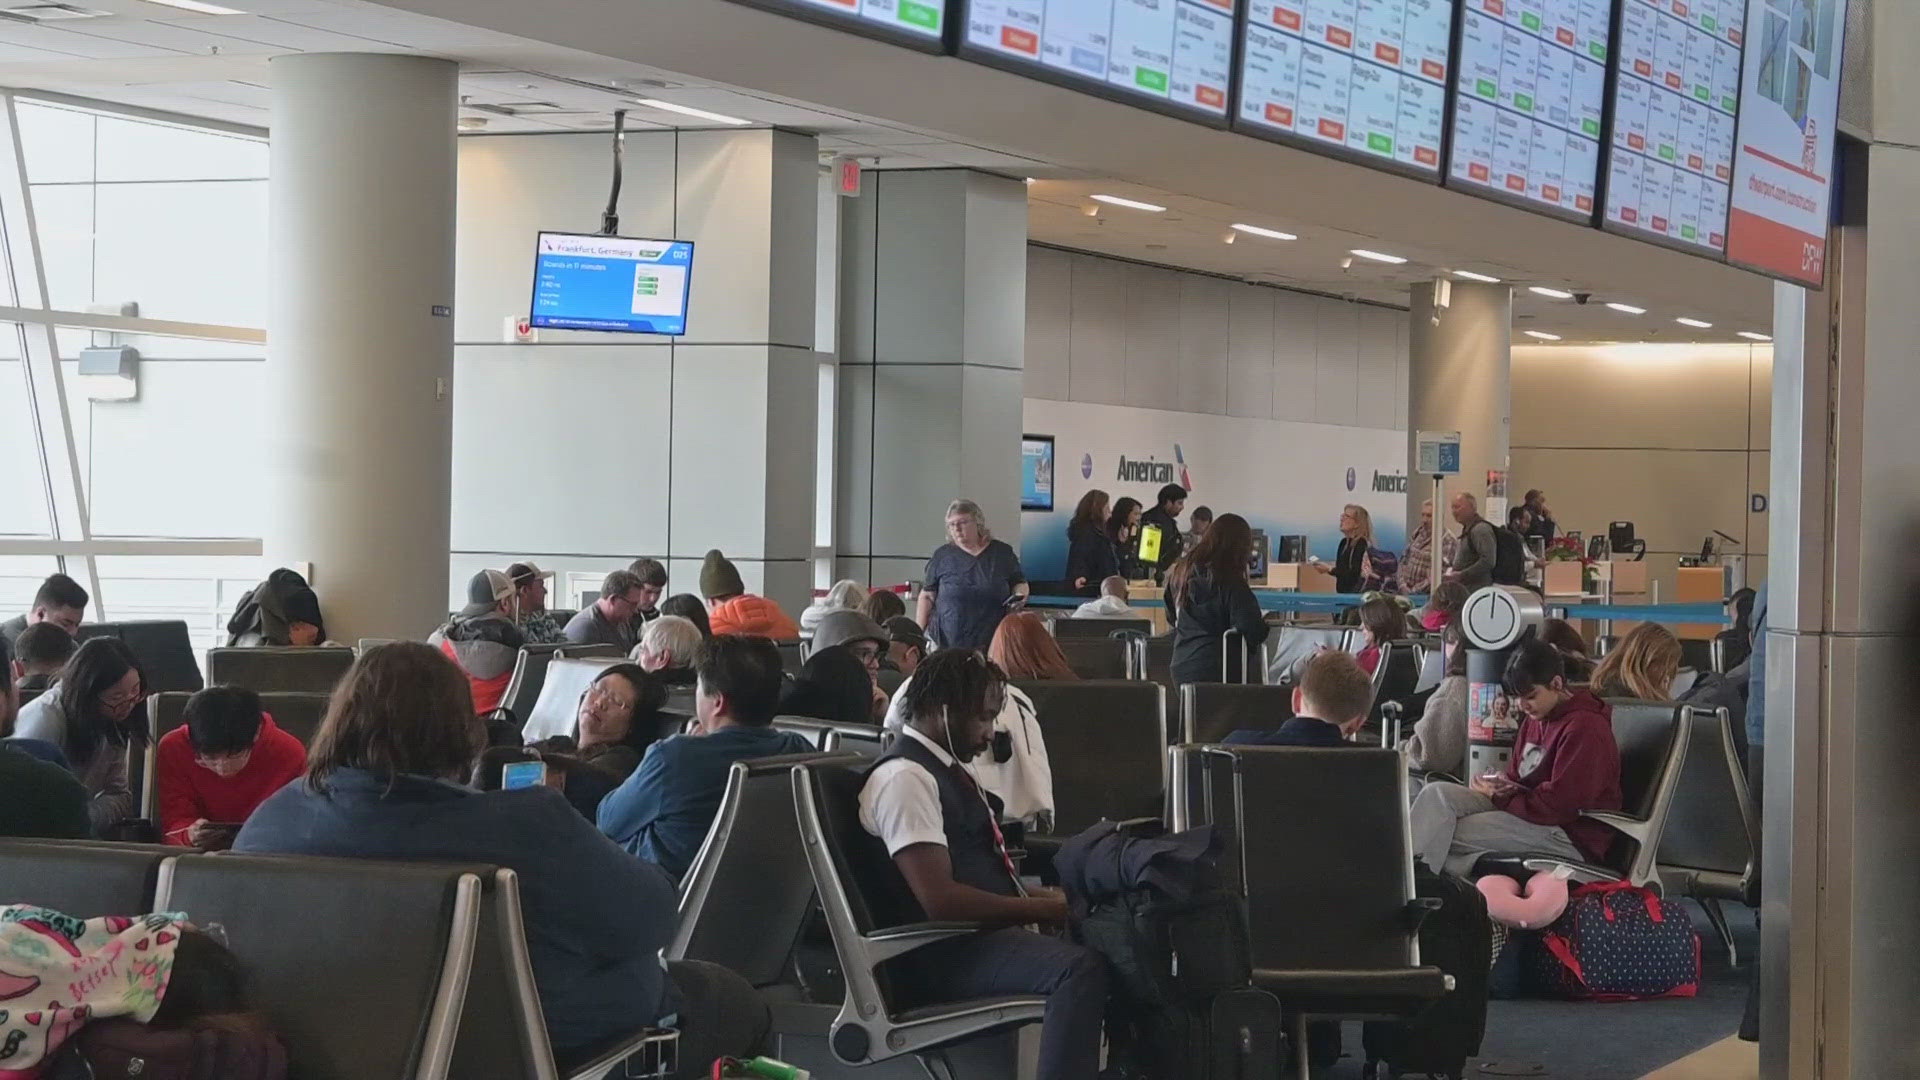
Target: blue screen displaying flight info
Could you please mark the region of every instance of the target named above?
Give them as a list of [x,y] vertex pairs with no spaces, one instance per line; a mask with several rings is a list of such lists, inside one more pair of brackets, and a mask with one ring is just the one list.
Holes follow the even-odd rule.
[[685,335],[689,287],[693,242],[540,232],[529,323],[536,328]]

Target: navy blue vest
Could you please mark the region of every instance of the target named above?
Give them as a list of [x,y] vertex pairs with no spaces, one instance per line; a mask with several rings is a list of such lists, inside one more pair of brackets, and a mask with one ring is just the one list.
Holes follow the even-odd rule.
[[[1021,895],[996,841],[994,827],[1005,809],[1002,800],[978,787],[958,765],[946,765],[918,739],[903,733],[875,765],[900,758],[926,770],[935,780],[939,794],[943,825],[954,879],[963,884],[1005,897]],[[911,903],[911,910],[880,913],[880,925],[895,925],[927,919],[916,903]]]

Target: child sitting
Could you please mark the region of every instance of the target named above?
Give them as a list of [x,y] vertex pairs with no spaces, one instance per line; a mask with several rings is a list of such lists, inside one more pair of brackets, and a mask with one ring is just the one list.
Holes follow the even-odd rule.
[[1348,745],[1348,740],[1365,723],[1372,704],[1371,678],[1351,654],[1338,650],[1325,650],[1309,658],[1302,666],[1301,679],[1293,691],[1293,716],[1276,730],[1238,730],[1226,738],[1226,744],[1310,747],[1338,747]]

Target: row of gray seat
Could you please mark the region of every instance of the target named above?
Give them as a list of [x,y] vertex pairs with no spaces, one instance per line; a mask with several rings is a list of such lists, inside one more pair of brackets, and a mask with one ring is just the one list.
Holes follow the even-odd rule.
[[627,1075],[665,1075],[673,1064],[674,1032],[639,1027],[563,1071],[554,1058],[530,968],[515,873],[494,866],[253,855],[196,855],[154,845],[0,840],[0,897],[84,917],[180,910],[197,926],[219,925],[247,968],[252,999],[287,1045],[296,1075],[304,1080],[415,1080],[507,1076],[546,1080],[599,1080],[636,1053],[653,1068]]

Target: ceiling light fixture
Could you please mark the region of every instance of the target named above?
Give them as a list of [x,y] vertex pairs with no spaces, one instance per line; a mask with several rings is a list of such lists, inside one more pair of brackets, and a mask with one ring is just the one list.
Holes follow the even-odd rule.
[[1502,279],[1495,277],[1471,271],[1461,270],[1453,270],[1453,275],[1463,279],[1482,283],[1495,284],[1501,283]]
[[1737,336],[1759,342],[1771,342],[1773,339],[1768,335],[1750,331],[1739,331]]
[[636,98],[636,103],[648,107],[730,126],[750,126],[751,121],[654,98]]
[[1297,235],[1277,230],[1246,224],[1236,223],[1229,226],[1233,231],[1284,241],[1298,240]]
[[1163,206],[1150,203],[1107,194],[1094,194],[1089,197],[1101,203],[1149,212],[1164,212],[1167,208]]
[[1546,332],[1535,330],[1525,330],[1524,335],[1540,340],[1547,341],[1557,341],[1562,340],[1561,336]]
[[242,15],[248,13],[240,10],[195,0],[147,0],[147,2],[190,12],[209,15]]
[[1606,307],[1615,311],[1636,316],[1645,314],[1647,309],[1633,305],[1617,302],[1607,302]]
[[457,130],[465,132],[475,132],[485,130],[488,126],[488,117],[459,117],[457,124]]
[[1398,265],[1407,263],[1408,259],[1390,254],[1364,249],[1351,249],[1350,254],[1368,260],[1387,264]]
[[1530,286],[1529,291],[1537,295],[1559,300],[1568,300],[1573,298],[1573,293],[1559,289],[1541,286]]
[[1701,329],[1709,329],[1713,327],[1713,323],[1689,317],[1679,317],[1674,320],[1680,324],[1691,327]]

